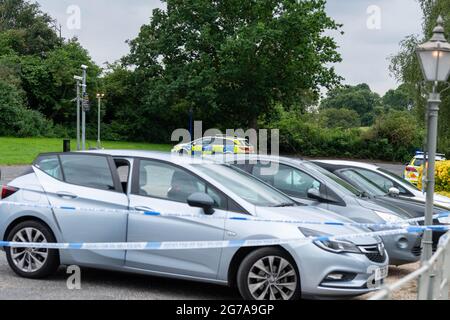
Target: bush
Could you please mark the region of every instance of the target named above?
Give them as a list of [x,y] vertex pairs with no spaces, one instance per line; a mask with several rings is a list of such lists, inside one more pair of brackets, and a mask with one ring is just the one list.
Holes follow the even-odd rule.
[[[438,192],[450,193],[450,160],[446,160],[448,161],[440,161],[436,162],[435,175],[435,191]],[[424,173],[423,167],[423,165],[419,171],[420,172],[419,179],[418,188],[422,190],[422,181]]]
[[13,85],[0,80],[0,136],[30,137],[43,136],[47,136],[52,134],[52,123],[48,120],[40,113],[36,111],[28,109],[24,105],[22,93],[17,87]]
[[320,121],[322,125],[328,128],[341,128],[345,129],[359,127],[361,126],[361,119],[356,111],[343,108],[341,109],[332,108],[328,109],[325,109],[320,112]]
[[[280,151],[287,153],[295,153],[303,156],[318,157],[329,157],[367,159],[373,159],[395,161],[403,161],[410,158],[412,153],[417,149],[420,133],[406,130],[401,123],[404,119],[404,115],[396,114],[391,118],[380,119],[376,126],[366,130],[358,128],[349,129],[333,128],[323,128],[317,120],[311,115],[300,115],[294,112],[282,112],[278,119],[269,124],[263,124],[263,126],[278,129],[280,130]],[[405,134],[411,135],[414,132],[413,136],[406,139],[399,139],[396,135]],[[396,121],[401,130],[392,127],[392,123]],[[409,123],[409,117],[406,122]]]

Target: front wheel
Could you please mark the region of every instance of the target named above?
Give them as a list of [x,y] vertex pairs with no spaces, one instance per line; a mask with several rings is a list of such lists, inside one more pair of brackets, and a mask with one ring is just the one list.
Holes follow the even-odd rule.
[[277,248],[263,248],[254,251],[244,258],[238,270],[237,279],[238,288],[242,297],[247,300],[297,300],[301,298],[300,278],[296,265],[292,258],[285,252]]
[[[59,259],[58,250],[31,248],[5,248],[7,259],[9,265],[15,273],[22,277],[35,279],[44,278],[54,273],[59,266]],[[15,226],[9,233],[7,237],[7,241],[12,242],[43,243],[55,243],[56,241],[54,236],[48,227],[37,221],[25,221]]]

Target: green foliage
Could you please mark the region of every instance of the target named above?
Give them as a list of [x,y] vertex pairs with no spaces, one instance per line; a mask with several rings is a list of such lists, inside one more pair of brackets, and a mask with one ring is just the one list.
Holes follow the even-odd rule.
[[376,121],[372,130],[373,138],[376,140],[386,139],[390,145],[392,145],[395,151],[394,157],[401,159],[401,155],[407,153],[411,154],[421,144],[424,134],[413,115],[406,111],[397,111],[393,110],[380,116]]
[[292,0],[219,1],[197,0],[167,0],[167,10],[155,9],[151,24],[143,26],[138,37],[130,42],[132,52],[123,62],[136,67],[135,75],[140,86],[137,91],[141,101],[137,125],[143,137],[153,136],[144,119],[154,119],[153,130],[161,130],[159,137],[164,136],[174,128],[187,127],[189,110],[193,109],[196,120],[204,120],[204,127],[256,127],[256,119],[273,111],[276,104],[282,104],[286,110],[298,105],[311,92],[316,100],[321,86],[332,88],[340,79],[328,63],[341,61],[332,37],[324,35],[324,31],[339,29],[338,25],[325,14],[325,0],[296,1]]
[[348,109],[356,111],[359,115],[361,119],[362,125],[367,126],[371,125],[373,122],[374,114],[376,107],[380,106],[381,104],[380,96],[376,93],[372,92],[367,84],[361,84],[354,86],[348,86],[338,87],[329,91],[326,98],[321,101],[320,108],[321,110],[333,108],[334,109]]
[[327,128],[341,128],[346,129],[353,128],[361,126],[361,121],[359,116],[356,111],[344,108],[340,109],[332,108],[328,108],[330,109],[325,109],[320,112],[320,121],[323,126]]
[[39,136],[47,131],[51,131],[51,123],[47,120],[37,111],[27,109],[24,105],[23,92],[13,85],[2,80],[0,80],[0,114],[2,115],[0,118],[0,136],[15,136],[20,137],[35,136]]
[[[41,12],[37,4],[21,0],[0,0],[0,75],[3,82],[3,88],[10,87],[10,92],[8,96],[2,97],[4,103],[3,108],[8,108],[9,114],[0,114],[0,120],[9,123],[6,134],[18,136],[51,136],[58,133],[66,132],[62,127],[72,127],[76,116],[74,111],[75,105],[72,100],[75,96],[75,83],[73,76],[80,73],[80,64],[89,65],[88,75],[91,97],[98,87],[97,83],[101,70],[91,60],[86,50],[82,48],[76,39],[65,41],[59,39],[52,27],[53,21],[47,14]],[[57,125],[52,129],[52,122]]]
[[60,43],[60,40],[53,30],[50,26],[53,22],[50,16],[41,12],[38,4],[29,2],[22,0],[0,0],[0,42],[2,49],[6,47],[21,55],[45,55],[45,53],[54,48]]
[[[349,129],[335,128],[325,128],[310,115],[301,115],[291,112],[283,112],[277,120],[267,125],[272,128],[278,128],[280,132],[280,147],[282,152],[295,153],[303,156],[318,157],[327,157],[373,159],[393,161],[403,161],[410,159],[411,155],[420,143],[422,135],[421,131],[414,131],[409,128],[415,128],[413,118],[407,113],[392,110],[390,116],[377,118],[375,127],[364,130],[356,128]],[[398,129],[392,124],[397,123]],[[402,134],[409,135],[402,138]]]
[[387,109],[392,109],[401,111],[404,110],[408,110],[412,108],[414,103],[411,93],[407,85],[403,84],[396,89],[392,89],[386,92],[382,99],[383,106]]
[[[409,91],[413,101],[413,110],[417,121],[423,125],[425,121],[426,97],[431,90],[430,84],[424,84],[421,69],[415,51],[417,44],[427,41],[431,37],[433,28],[436,26],[436,21],[439,14],[444,18],[444,27],[447,39],[450,39],[450,0],[438,0],[434,1],[428,0],[418,0],[421,6],[424,14],[423,29],[423,34],[420,38],[416,36],[408,36],[401,43],[401,48],[399,53],[392,57],[390,69],[393,74],[400,82],[404,83],[405,88]],[[438,150],[450,154],[450,91],[446,90],[441,95],[442,103],[440,107],[439,118]],[[441,84],[437,90],[441,91],[449,84]]]

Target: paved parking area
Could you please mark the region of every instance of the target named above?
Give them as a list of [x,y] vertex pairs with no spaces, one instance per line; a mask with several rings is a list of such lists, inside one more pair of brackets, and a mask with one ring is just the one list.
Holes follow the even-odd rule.
[[[240,299],[237,291],[231,288],[207,284],[146,276],[89,269],[82,269],[81,278],[81,290],[69,290],[66,283],[69,276],[65,268],[61,268],[56,275],[44,280],[30,280],[21,278],[15,275],[8,266],[4,252],[0,251],[0,299],[48,300],[59,299],[91,299],[100,300],[105,299],[109,300],[114,299],[127,300],[141,299],[156,300],[160,299],[169,300],[185,300],[189,299],[198,300],[225,300]],[[2,172],[1,183],[6,183],[27,169],[26,165],[17,167],[0,167]],[[394,281],[399,277],[406,275],[417,267],[415,264],[396,268],[391,268],[389,281]],[[412,284],[408,289],[398,293],[394,298],[403,299],[409,299],[414,298],[416,285]],[[386,168],[399,173],[403,167],[398,165],[382,164]],[[358,299],[365,299],[371,295],[366,295]]]
[[16,177],[18,176],[26,170],[30,166],[0,166],[0,170],[1,174],[0,179],[0,185],[5,184],[12,180]]

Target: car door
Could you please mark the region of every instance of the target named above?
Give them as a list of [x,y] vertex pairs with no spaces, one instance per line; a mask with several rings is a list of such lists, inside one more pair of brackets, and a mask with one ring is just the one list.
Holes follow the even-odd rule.
[[220,137],[215,137],[213,142],[212,145],[212,153],[215,154],[220,154],[224,153],[224,147],[225,149],[224,143],[225,145],[225,139],[224,139]]
[[[138,212],[130,214],[128,225],[128,242],[220,241],[224,239],[224,233],[225,219],[227,215],[227,197],[191,172],[171,163],[155,160],[137,159],[134,165],[132,181],[132,191],[130,195],[130,207],[142,211],[154,211],[164,213],[175,213],[180,217],[170,217],[147,215]],[[126,263],[127,267],[143,269],[156,272],[212,279],[216,278],[222,249],[210,249],[157,250],[141,251],[128,251],[126,255]],[[212,219],[204,214],[203,209],[191,207],[187,204],[187,198],[192,194],[199,192],[207,193],[215,200],[215,210]]]
[[264,174],[263,168],[268,168],[269,164],[259,162],[253,166],[251,174],[259,178],[279,190],[303,203],[322,207],[326,209],[328,208],[328,204],[317,201],[308,197],[308,191],[311,189],[315,189],[323,193],[327,191],[322,183],[303,171],[287,165],[279,163],[277,170],[271,174]]
[[353,169],[359,174],[369,180],[376,185],[381,189],[388,195],[390,188],[397,188],[400,193],[400,197],[408,199],[413,195],[409,192],[397,182],[383,175],[373,171],[359,168]]
[[[128,198],[122,191],[116,168],[111,157],[105,155],[73,153],[40,156],[34,163],[34,170],[47,195],[50,205],[57,207],[53,209],[54,215],[63,237],[63,242],[76,243],[84,242],[89,243],[126,242],[127,211],[122,212],[106,211],[110,209],[128,210]],[[125,251],[119,250],[108,251],[104,250],[69,250],[68,254],[73,263],[103,265],[124,265]],[[71,210],[67,208],[89,208],[94,210]]]

